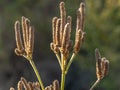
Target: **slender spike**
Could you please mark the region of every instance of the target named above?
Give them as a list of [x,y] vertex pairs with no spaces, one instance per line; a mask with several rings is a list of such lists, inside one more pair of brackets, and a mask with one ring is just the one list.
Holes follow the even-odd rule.
[[67,23],[69,23],[69,30],[68,37],[68,41],[70,41],[71,32],[71,28],[72,24],[71,26],[72,22],[72,18],[73,17],[69,16],[67,18]]
[[66,50],[66,45],[68,41],[68,37],[67,37],[69,29],[69,24],[68,22],[65,26],[63,34],[62,44],[61,45],[62,49],[62,53],[64,53],[65,50],[66,52],[65,48]]
[[76,34],[75,43],[74,48],[74,52],[75,54],[79,52],[82,42],[82,34],[83,34],[82,30],[78,30]]
[[39,82],[35,82],[35,85],[40,88],[40,86]]
[[12,86],[10,89],[11,90],[15,90]]
[[[27,17],[25,20],[25,24],[26,36],[26,47],[27,45],[26,49],[28,48],[29,42],[29,31],[30,25],[30,21]],[[27,51],[28,50],[26,50],[26,51]]]
[[[69,32],[71,33],[72,23],[72,18],[73,17],[69,16],[67,18],[67,23],[69,23]],[[71,35],[71,34],[70,34],[70,35]]]
[[55,32],[56,36],[56,44],[59,48],[60,44],[60,24],[61,20],[59,19],[57,19],[56,26],[56,34]]
[[80,29],[81,21],[81,15],[79,9],[77,11],[77,15],[76,28],[76,32]]
[[52,20],[52,33],[53,39],[53,43],[56,44],[56,37],[55,39],[56,36],[56,32],[55,34],[56,30],[56,27],[57,17],[54,17]]
[[54,43],[50,43],[50,47],[53,52],[54,50]]
[[29,85],[30,90],[34,90],[32,83],[33,82],[28,82],[28,87]]
[[109,61],[107,60],[104,61],[104,67],[105,65],[104,70],[104,74],[102,75],[106,76],[108,74],[109,70]]
[[21,20],[22,24],[22,29],[23,37],[24,45],[25,49],[27,47],[27,43],[26,39],[27,41],[26,36],[26,30],[25,19],[26,19],[23,15],[22,18],[22,22]]
[[32,59],[32,55],[34,46],[34,27],[30,27],[29,30],[29,43],[28,45],[29,51],[28,53]]
[[58,80],[54,80],[53,85],[53,90],[60,90],[59,83],[59,81]]
[[26,90],[30,90],[30,88],[27,83],[26,79],[22,77],[21,80],[22,83],[25,89]]
[[96,63],[96,74],[98,79],[102,79],[103,77],[101,64],[101,58],[100,53],[98,49],[95,50]]
[[17,47],[19,50],[23,50],[24,49],[23,46],[21,37],[20,28],[20,23],[21,22],[17,21],[15,23],[15,31],[16,43]]
[[22,83],[23,82],[19,81],[17,87],[18,90],[22,90]]
[[46,90],[50,90],[50,87],[48,86],[44,89]]
[[[66,3],[62,2],[60,4],[60,14],[61,20],[60,33],[60,40],[62,41],[64,29],[66,22],[66,15],[65,4]],[[62,43],[62,42],[61,41],[61,43]]]
[[85,5],[86,4],[82,3],[81,2],[79,10],[81,15],[81,19],[80,28],[83,32],[84,26],[84,18],[85,14],[84,13]]

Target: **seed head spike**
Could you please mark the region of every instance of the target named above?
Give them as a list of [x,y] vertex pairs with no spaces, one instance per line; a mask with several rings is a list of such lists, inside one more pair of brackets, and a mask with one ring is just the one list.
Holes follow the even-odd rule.
[[29,29],[29,38],[28,49],[29,47],[28,52],[28,56],[29,54],[32,59],[32,55],[34,46],[34,27],[31,26]]
[[17,49],[19,50],[23,50],[24,49],[23,46],[21,38],[20,27],[20,23],[21,22],[17,21],[15,23],[15,31],[16,41]]
[[60,44],[60,25],[61,19],[57,19],[56,24],[56,34],[55,32],[56,36],[56,44],[59,48]]
[[26,36],[27,38],[26,33],[26,28],[25,19],[26,19],[23,15],[22,17],[21,20],[22,18],[21,24],[22,22],[22,30],[23,36],[24,46],[26,49],[27,45],[26,47],[27,43],[26,39],[27,41]]
[[82,37],[83,33],[82,30],[78,30],[76,34],[75,39],[74,52],[76,55],[79,51],[82,43]]
[[83,2],[82,4],[81,2],[79,10],[81,15],[81,20],[80,27],[83,32],[84,22],[84,18],[85,14],[84,16],[84,10],[85,6]]
[[22,90],[22,83],[23,82],[19,81],[17,87],[18,90]]
[[59,90],[60,89],[59,86],[59,81],[58,80],[54,80],[53,83],[53,90]]
[[10,89],[11,90],[15,90],[12,86]]
[[21,80],[22,83],[25,89],[26,90],[30,90],[30,88],[27,83],[26,79],[22,77]]
[[109,61],[107,60],[104,61],[104,67],[105,65],[104,70],[104,71],[103,75],[106,76],[108,74],[109,70]]
[[[25,24],[26,36],[26,45],[27,47],[25,48],[26,50],[29,44],[29,31],[30,25],[30,21],[27,17],[25,20]],[[27,50],[26,51],[27,53]]]
[[81,15],[79,10],[77,10],[77,17],[76,28],[76,32],[80,29],[81,19]]
[[64,53],[65,50],[66,52],[65,48],[66,50],[66,46],[68,39],[67,35],[68,35],[69,28],[69,24],[68,22],[65,26],[63,36],[61,47],[62,47],[62,51],[60,52]]
[[60,15],[61,19],[60,32],[60,40],[62,41],[64,29],[66,22],[66,14],[65,5],[64,7],[65,3],[63,2],[61,2],[60,5]]
[[54,17],[52,20],[52,30],[53,34],[52,32],[53,39],[53,43],[56,44],[56,37],[55,39],[56,35],[56,32],[55,34],[56,30],[56,27],[57,17]]
[[95,50],[96,63],[96,74],[98,79],[102,79],[103,77],[101,64],[101,58],[100,53],[98,49]]

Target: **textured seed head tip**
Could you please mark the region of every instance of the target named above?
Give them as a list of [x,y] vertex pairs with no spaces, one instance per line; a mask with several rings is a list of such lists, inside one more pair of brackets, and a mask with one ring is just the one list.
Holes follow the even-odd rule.
[[96,48],[95,50],[95,54],[96,60],[100,59],[101,57],[99,50],[99,49]]
[[80,7],[84,8],[85,7],[85,3],[81,2],[80,5]]
[[60,6],[64,6],[66,4],[64,2],[60,2]]
[[106,59],[104,63],[105,65],[104,72],[104,76],[106,76],[108,74],[109,70],[109,61],[107,60]]
[[12,86],[10,89],[11,90],[15,90]]

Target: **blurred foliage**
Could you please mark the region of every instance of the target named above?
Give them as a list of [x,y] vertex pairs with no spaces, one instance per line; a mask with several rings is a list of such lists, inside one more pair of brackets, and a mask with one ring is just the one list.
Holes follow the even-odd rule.
[[[74,87],[78,86],[79,88],[79,84],[83,87],[88,89],[96,79],[95,72],[95,63],[94,52],[95,48],[99,48],[103,57],[104,55],[109,61],[110,59],[110,71],[108,77],[103,80],[100,84],[96,90],[117,90],[120,88],[119,83],[120,85],[120,72],[119,68],[120,60],[120,30],[120,0],[86,0],[85,1],[86,7],[86,12],[85,27],[86,37],[78,56],[77,57],[74,64],[79,66],[80,70],[81,71],[76,71],[76,73],[81,79],[77,79],[76,82],[77,83]],[[15,43],[14,32],[14,22],[17,20],[21,20],[21,16],[24,16],[29,18],[34,26],[36,31],[35,32],[35,54],[34,54],[37,58],[35,59],[41,60],[45,58],[46,58],[46,54],[49,58],[49,56],[54,57],[51,51],[50,52],[49,44],[51,41],[51,21],[54,16],[59,16],[59,8],[58,8],[60,0],[0,0],[0,68],[2,71],[1,67],[9,68],[10,66],[9,62],[13,60],[15,56],[12,54],[14,54]],[[75,28],[76,20],[76,11],[79,6],[80,2],[84,0],[64,0],[66,4],[67,15],[71,15],[73,18],[73,31],[72,38],[74,39]],[[75,71],[72,71],[72,67],[70,72],[75,73]],[[80,81],[77,80],[82,80]]]

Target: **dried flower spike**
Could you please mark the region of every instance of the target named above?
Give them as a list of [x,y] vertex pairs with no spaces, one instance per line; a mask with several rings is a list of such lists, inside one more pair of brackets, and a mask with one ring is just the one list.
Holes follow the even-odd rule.
[[95,50],[96,63],[96,74],[98,79],[102,79],[103,77],[101,64],[101,57],[100,53],[98,49]]
[[60,90],[59,83],[59,81],[58,80],[54,80],[53,83],[53,90]]
[[15,22],[15,28],[14,26],[15,30],[16,42],[17,48],[15,49],[15,53],[20,56],[23,54],[24,54],[24,48],[22,42],[20,30],[20,22],[18,21]]
[[[34,43],[34,29],[31,25],[30,27],[30,20],[29,19],[24,17],[23,15],[22,18],[22,33],[23,35],[21,35],[20,30],[20,22],[18,21],[15,22],[15,32],[16,42],[17,48],[15,49],[15,53],[20,56],[25,56],[31,58],[32,58]],[[21,39],[22,36],[24,37],[22,38]],[[22,40],[23,39],[23,42]]]
[[10,89],[11,90],[15,90],[12,86]]
[[109,70],[109,62],[104,56],[102,59],[100,53],[98,49],[95,50],[96,62],[96,74],[98,79],[101,79],[107,75]]
[[85,17],[84,10],[84,3],[82,3],[81,2],[80,7],[77,11],[77,16],[76,29],[75,41],[74,50],[73,50],[76,55],[79,51],[81,47],[81,45],[83,41],[85,32],[83,32],[84,26],[84,15]]

